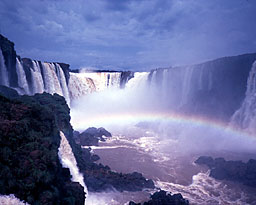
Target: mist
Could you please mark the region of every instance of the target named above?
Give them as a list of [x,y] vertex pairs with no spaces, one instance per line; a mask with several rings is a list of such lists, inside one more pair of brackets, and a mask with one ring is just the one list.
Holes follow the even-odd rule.
[[[184,115],[183,113],[178,113],[175,106],[171,107],[169,102],[173,96],[177,96],[178,90],[174,93],[168,93],[169,100],[166,98],[168,90],[156,90],[160,87],[148,83],[148,77],[149,73],[138,73],[135,77],[128,82],[125,89],[106,89],[105,91],[92,93],[80,99],[74,101],[71,106],[71,122],[75,130],[82,131],[91,126],[100,127],[104,127],[114,134],[120,134],[130,136],[135,136],[134,139],[142,137],[149,137],[144,143],[151,143],[150,138],[155,138],[160,142],[161,150],[164,151],[172,150],[176,153],[182,154],[216,152],[224,151],[233,152],[250,152],[252,153],[256,151],[256,138],[244,132],[236,130],[223,122],[210,119],[205,117]],[[189,92],[185,90],[185,93]]]

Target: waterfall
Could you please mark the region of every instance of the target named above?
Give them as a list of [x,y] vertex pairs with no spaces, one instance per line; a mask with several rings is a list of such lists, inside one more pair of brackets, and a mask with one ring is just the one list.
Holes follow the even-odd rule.
[[169,74],[168,76],[169,72],[169,69],[164,69],[163,73],[162,88],[162,100],[165,100],[163,101],[167,100],[169,92],[168,93],[169,89],[168,82],[169,78],[168,80]]
[[135,72],[134,75],[134,77],[128,81],[126,85],[126,89],[138,89],[143,88],[147,86],[148,80],[149,72]]
[[121,78],[121,72],[87,72],[82,70],[78,75],[82,75],[81,74],[85,77],[92,79],[94,83],[97,92],[98,91],[103,91],[109,88],[120,88]]
[[70,104],[70,100],[68,88],[66,79],[63,71],[59,64],[56,64],[57,74],[60,84],[62,90],[62,94],[65,98],[68,104]]
[[44,91],[44,84],[42,76],[40,67],[38,61],[32,61],[33,67],[34,68],[30,68],[31,75],[32,81],[32,92],[33,94],[38,93],[43,93]]
[[0,195],[0,205],[29,205],[29,204],[22,201],[17,198],[12,194],[10,195]]
[[29,94],[29,88],[25,73],[25,72],[21,63],[19,59],[16,56],[16,71],[18,78],[18,84],[21,89],[23,89],[23,94]]
[[58,150],[58,154],[62,165],[66,168],[69,168],[72,178],[71,180],[74,182],[79,182],[82,187],[83,185],[84,191],[88,196],[88,190],[84,182],[84,178],[82,174],[79,171],[76,160],[71,147],[63,132],[61,131],[60,130],[61,141],[60,146]]
[[247,86],[246,95],[241,107],[234,114],[231,119],[231,123],[229,123],[233,126],[237,126],[243,129],[245,129],[249,132],[254,133],[256,132],[256,61],[255,61],[252,66],[247,82]]
[[56,73],[54,76],[52,69],[53,69],[51,64],[49,63],[42,63],[42,68],[43,72],[44,82],[45,87],[44,88],[46,92],[51,94],[56,93],[57,93],[55,87],[56,86],[55,77]]
[[181,90],[182,95],[181,100],[181,106],[187,104],[188,102],[188,96],[190,92],[191,88],[191,80],[193,72],[193,68],[191,67],[186,67],[185,70],[185,74],[183,82],[182,91]]
[[0,84],[2,85],[9,86],[9,79],[7,69],[6,67],[4,58],[1,48],[0,49]]
[[69,92],[71,101],[72,100],[74,100],[84,96],[88,94],[96,91],[96,88],[94,82],[90,77],[89,79],[85,73],[74,73],[70,72],[70,77],[68,87]]

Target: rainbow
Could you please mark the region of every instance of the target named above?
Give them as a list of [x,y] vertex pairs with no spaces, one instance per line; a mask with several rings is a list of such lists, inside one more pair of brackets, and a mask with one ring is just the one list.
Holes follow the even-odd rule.
[[214,120],[210,120],[204,117],[192,116],[183,115],[175,113],[159,112],[149,112],[132,112],[112,113],[114,112],[108,113],[103,113],[96,115],[86,117],[83,113],[75,112],[71,112],[71,122],[76,130],[83,130],[90,126],[103,126],[106,124],[129,124],[141,122],[147,121],[146,122],[164,121],[169,122],[175,124],[182,124],[192,126],[195,128],[203,127],[210,128],[233,135],[238,135],[243,136],[246,138],[250,138],[256,140],[256,133],[249,133],[243,130],[230,126],[225,123],[218,121]]

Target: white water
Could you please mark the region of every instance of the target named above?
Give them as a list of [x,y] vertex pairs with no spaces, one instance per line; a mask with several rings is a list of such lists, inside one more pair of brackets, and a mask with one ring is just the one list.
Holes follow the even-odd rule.
[[62,90],[62,94],[65,98],[67,102],[67,104],[70,104],[70,100],[69,93],[67,85],[67,82],[63,71],[59,64],[55,64],[57,70],[57,74],[60,84]]
[[[28,83],[29,76],[27,76],[24,70],[23,63],[16,57],[16,71],[18,79],[18,87],[14,88],[21,94],[34,95],[32,94],[46,92],[51,94],[56,93],[64,97],[69,105],[71,100],[67,81],[65,77],[64,71],[58,63],[50,63],[42,62],[42,69],[40,68],[39,61],[32,61],[32,67],[28,68],[31,75],[31,84]],[[9,85],[8,78],[8,74],[6,68],[4,64],[2,53],[0,53],[0,66],[1,78],[0,82],[4,85]],[[81,93],[83,92],[82,88],[78,88]]]
[[0,205],[29,205],[29,204],[22,201],[17,198],[12,194],[10,195],[0,195]]
[[75,100],[85,96],[91,93],[96,91],[96,87],[92,79],[87,77],[87,75],[83,73],[72,73],[71,71],[70,76],[68,87],[70,95],[71,100]]
[[43,93],[44,91],[44,84],[43,79],[41,73],[41,71],[38,61],[32,61],[33,67],[34,68],[30,68],[32,80],[32,90],[33,94],[38,93]]
[[19,59],[16,56],[16,71],[18,78],[18,84],[20,88],[23,88],[23,94],[28,94],[30,93],[29,88],[26,77],[25,72],[21,63]]
[[92,79],[95,85],[96,89],[96,91],[103,91],[109,88],[120,88],[121,72],[91,72],[83,71],[83,70],[78,74],[82,74],[86,77]]
[[79,182],[82,187],[83,185],[84,191],[88,197],[88,190],[84,182],[84,178],[82,174],[79,171],[76,160],[72,151],[72,149],[70,145],[63,132],[61,131],[60,130],[61,141],[60,146],[58,150],[58,154],[63,167],[68,168],[69,168],[72,178],[71,180],[74,182]]
[[[170,119],[160,116],[156,118],[159,109],[158,105],[161,105],[161,98],[151,93],[152,90],[159,93],[164,94],[160,89],[156,83],[158,76],[155,70],[152,77],[149,88],[148,85],[148,77],[149,73],[135,73],[134,78],[127,82],[125,90],[109,90],[99,93],[94,93],[82,99],[77,100],[71,110],[72,125],[76,130],[83,131],[89,126],[104,127],[108,129],[113,135],[112,139],[108,139],[106,143],[101,143],[99,147],[92,151],[101,157],[100,162],[111,167],[113,170],[125,173],[136,171],[143,173],[145,177],[153,179],[157,185],[175,193],[180,192],[194,204],[248,204],[247,200],[251,201],[255,199],[254,195],[244,187],[234,183],[232,187],[225,182],[220,182],[209,177],[205,170],[201,170],[201,167],[194,165],[193,162],[201,155],[208,155],[236,160],[255,156],[256,152],[256,138],[243,133],[237,132],[216,123],[192,118]],[[211,72],[202,72],[202,68],[195,71],[194,68],[188,68],[186,73],[181,76],[186,76],[187,82],[182,83],[168,82],[171,77],[175,82],[175,77],[181,75],[176,69],[163,71],[163,81],[160,86],[168,93],[168,89],[175,89],[175,85],[180,86],[177,102],[187,103],[191,93],[198,89],[211,89],[213,83]],[[193,83],[193,72],[199,73],[197,81]],[[140,122],[147,122],[143,128],[135,125]],[[174,97],[173,93],[170,93],[169,98]]]
[[5,65],[4,57],[2,51],[1,47],[0,49],[0,70],[1,80],[0,82],[2,85],[9,86],[9,81],[7,69]]
[[[110,166],[113,170],[124,173],[130,173],[134,171],[141,172],[146,178],[150,178],[154,180],[156,186],[173,193],[180,193],[193,204],[199,204],[203,205],[208,204],[213,205],[222,204],[251,205],[255,199],[256,201],[255,190],[237,183],[219,181],[209,177],[209,172],[206,172],[206,168],[193,163],[200,155],[209,154],[216,157],[224,157],[230,160],[243,160],[247,161],[252,155],[246,155],[246,149],[250,146],[255,157],[255,152],[256,140],[249,141],[245,136],[240,136],[234,137],[232,133],[226,133],[224,136],[213,139],[224,131],[222,131],[210,126],[203,128],[197,126],[181,125],[174,130],[170,123],[163,127],[155,121],[148,128],[138,127],[127,124],[123,127],[116,125],[109,130],[113,133],[113,138],[108,138],[106,142],[101,142],[99,147],[92,147],[93,153],[98,154],[101,158],[99,162]],[[140,202],[139,197],[133,200]],[[113,120],[109,117],[109,124]],[[122,195],[120,193],[120,203],[122,199]],[[114,194],[109,193],[111,198]],[[114,202],[108,204],[119,204]],[[207,137],[205,135],[207,129]],[[166,133],[161,132],[166,131]]]
[[240,129],[245,129],[249,132],[252,133],[256,133],[256,61],[255,61],[252,66],[251,70],[249,74],[249,77],[247,81],[247,85],[246,96],[243,102],[241,107],[235,112],[231,119],[231,125],[234,126],[242,128]]

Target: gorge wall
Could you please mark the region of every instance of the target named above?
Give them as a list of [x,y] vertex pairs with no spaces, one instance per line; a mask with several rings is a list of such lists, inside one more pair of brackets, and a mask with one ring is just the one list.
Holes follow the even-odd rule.
[[247,79],[253,63],[256,59],[256,54],[246,54],[238,56],[221,58],[219,59],[191,66],[177,67],[166,69],[158,69],[150,72],[149,79],[151,92],[155,93],[154,96],[164,102],[164,106],[175,111],[181,112],[185,114],[198,115],[214,119],[225,121],[229,121],[230,118],[241,105],[245,97],[247,85]]
[[[107,89],[134,88],[135,93],[137,88],[144,86],[146,98],[165,110],[177,112],[187,115],[197,115],[221,121],[228,122],[233,114],[239,109],[248,93],[245,89],[249,86],[247,82],[253,63],[256,59],[256,53],[222,58],[195,65],[187,66],[155,69],[149,72],[113,71],[88,71],[84,70],[76,71],[71,71],[68,64],[60,63],[51,63],[33,60],[17,56],[14,48],[14,44],[4,37],[0,35],[0,85],[14,88],[20,94],[26,94],[31,95],[46,92],[51,94],[55,93],[64,96],[69,106],[72,101],[80,98],[90,93],[103,91]],[[252,79],[250,83],[255,83]]]

